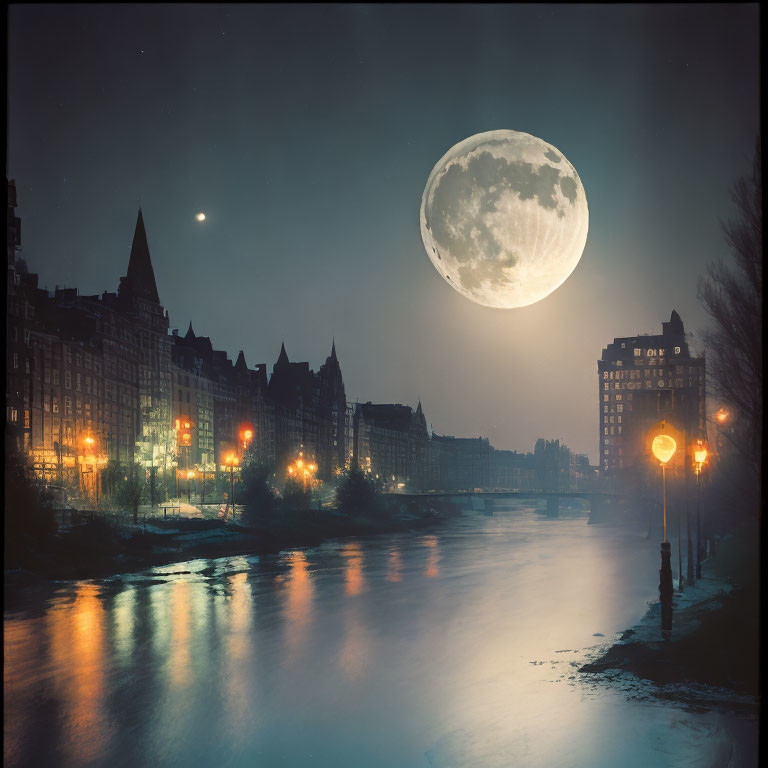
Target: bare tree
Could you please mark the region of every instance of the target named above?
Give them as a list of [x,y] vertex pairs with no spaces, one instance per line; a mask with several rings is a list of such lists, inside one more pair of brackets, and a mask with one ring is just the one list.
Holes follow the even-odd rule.
[[713,322],[705,334],[710,391],[733,410],[733,428],[728,435],[742,459],[759,478],[761,461],[762,395],[763,376],[762,367],[762,199],[760,142],[758,138],[750,172],[735,183],[731,190],[731,197],[736,207],[735,217],[722,224],[725,240],[731,253],[733,265],[728,265],[721,260],[709,265],[706,276],[699,279],[699,298]]

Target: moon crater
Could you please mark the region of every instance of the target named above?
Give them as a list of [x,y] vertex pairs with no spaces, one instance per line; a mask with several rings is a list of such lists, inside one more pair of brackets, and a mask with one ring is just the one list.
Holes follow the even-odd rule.
[[509,130],[500,130],[475,135],[454,146],[432,170],[423,194],[420,219],[422,237],[427,254],[437,270],[450,285],[468,298],[482,305],[503,308],[522,307],[541,300],[562,284],[576,267],[584,249],[588,228],[588,208],[585,193],[577,172],[558,149],[531,135]]

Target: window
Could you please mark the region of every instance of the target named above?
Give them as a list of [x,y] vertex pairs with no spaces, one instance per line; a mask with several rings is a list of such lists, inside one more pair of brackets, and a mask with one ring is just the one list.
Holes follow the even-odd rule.
[[9,408],[8,411],[8,419],[10,422],[14,422],[14,423],[18,421],[18,410],[15,408]]
[[29,345],[30,343],[30,330],[26,329],[24,331],[24,341],[25,345]]
[[617,390],[620,388],[620,385],[617,381],[614,385],[614,389]]
[[24,428],[29,430],[30,426],[30,411],[27,409],[25,409],[24,414]]
[[51,369],[46,368],[44,372],[44,380],[46,384],[50,384],[51,379],[50,370]]
[[603,379],[608,379],[609,374],[607,373],[609,372],[605,371],[603,373]]
[[681,350],[682,349],[678,346],[675,346],[674,349],[674,354],[676,355],[680,354]]
[[612,436],[615,435],[615,427],[612,426],[610,429],[610,433]]
[[52,409],[54,413],[58,413],[58,399],[55,395],[53,398],[53,404]]
[[55,385],[59,385],[59,371],[58,369],[54,369],[53,374],[53,384]]
[[658,355],[661,356],[665,355],[664,354],[664,349],[659,349],[658,351]]
[[621,348],[623,349],[626,348],[626,343],[622,342],[621,344]]
[[91,377],[86,375],[85,380],[85,389],[86,393],[91,394]]
[[76,355],[76,364],[78,367],[82,367],[82,356],[79,352]]
[[618,426],[617,428],[619,436],[620,434],[621,436],[623,428],[622,426]]
[[13,353],[13,366],[14,368],[18,368],[18,353]]
[[65,412],[68,416],[72,414],[72,400],[70,396],[65,396],[64,402],[65,404]]
[[623,366],[623,361],[619,360],[617,362],[616,360],[616,365],[619,366]]
[[30,374],[30,360],[27,358],[25,362],[26,364],[26,374]]
[[654,356],[655,354],[655,350],[651,349],[648,349],[647,352],[647,356],[650,357]]
[[65,388],[67,389],[71,389],[71,372],[67,370],[66,372],[65,370]]
[[605,394],[607,395],[604,395],[604,402],[607,402],[609,399],[609,395]]
[[77,391],[81,391],[81,374],[77,372],[76,377],[76,389]]
[[609,389],[609,385],[610,384],[606,383],[604,385],[604,390],[608,390]]
[[608,407],[606,404],[604,407],[604,413],[607,413],[608,411]]
[[17,326],[13,326],[13,334],[12,338],[15,343],[18,339]]
[[618,404],[617,407],[617,411],[618,413],[622,413],[623,411],[623,404]]
[[636,357],[640,357],[642,353],[642,350],[638,348],[635,348],[634,351],[634,356]]
[[67,363],[71,364],[72,362],[72,354],[71,350],[72,349],[67,346],[64,351],[65,351],[65,359]]
[[618,394],[620,395],[616,395],[616,399],[617,401],[621,401],[622,399],[622,395]]
[[608,427],[604,427],[604,435],[607,435],[608,433]]

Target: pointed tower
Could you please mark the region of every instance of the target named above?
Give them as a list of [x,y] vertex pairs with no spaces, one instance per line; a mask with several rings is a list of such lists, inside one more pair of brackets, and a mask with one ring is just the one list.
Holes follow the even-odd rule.
[[337,360],[335,345],[335,337],[333,337],[332,342],[332,344],[331,359],[336,360]]
[[281,348],[279,356],[275,366],[276,367],[280,366],[281,367],[289,363],[289,360],[285,349],[284,342],[281,343]]
[[196,337],[194,332],[193,329],[191,321],[190,321],[188,330],[185,336],[185,340],[194,340]]
[[156,304],[160,304],[153,268],[151,262],[147,238],[141,209],[139,209],[130,255],[128,268],[126,276],[121,278],[118,293],[121,298],[126,298],[130,295]]
[[239,372],[247,372],[247,366],[243,350],[240,350],[236,362],[235,366],[235,370]]

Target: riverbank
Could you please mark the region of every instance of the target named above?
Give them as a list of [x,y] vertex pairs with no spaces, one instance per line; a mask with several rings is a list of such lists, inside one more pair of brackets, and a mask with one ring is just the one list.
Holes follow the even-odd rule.
[[6,568],[4,573],[6,589],[37,580],[62,580],[96,578],[163,565],[195,558],[212,558],[248,554],[274,554],[284,550],[317,546],[328,540],[428,529],[459,513],[458,509],[430,509],[419,515],[405,514],[390,516],[349,518],[331,510],[297,512],[254,526],[201,519],[152,520],[138,525],[117,525],[100,518],[60,531],[57,535],[19,553],[11,568]]
[[596,676],[609,683],[624,672],[654,685],[656,696],[675,700],[695,706],[709,707],[716,706],[753,713],[757,713],[759,689],[759,598],[756,536],[754,530],[742,530],[724,540],[716,557],[702,563],[702,579],[681,593],[676,588],[673,601],[673,627],[670,639],[661,638],[660,609],[658,601],[651,603],[641,622],[629,629],[606,651],[580,668],[580,672]]

